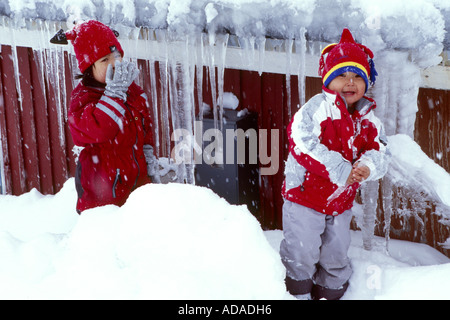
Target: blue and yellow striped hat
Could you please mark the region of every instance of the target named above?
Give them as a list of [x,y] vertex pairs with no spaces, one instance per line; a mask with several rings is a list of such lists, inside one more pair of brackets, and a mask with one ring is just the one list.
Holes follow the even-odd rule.
[[[369,82],[372,86],[375,82],[375,78],[377,75],[373,61],[373,54],[370,49],[363,45],[356,43],[349,29],[345,28],[343,31],[340,42],[328,46],[323,49],[320,60],[319,73],[322,77],[323,83],[326,88],[334,78],[345,72],[353,72],[361,76],[365,80],[366,86],[366,93],[369,87]],[[327,55],[325,60],[325,55]]]

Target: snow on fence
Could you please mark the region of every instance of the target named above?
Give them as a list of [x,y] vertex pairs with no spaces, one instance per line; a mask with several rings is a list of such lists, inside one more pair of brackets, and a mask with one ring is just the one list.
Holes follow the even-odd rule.
[[[302,103],[321,90],[321,80],[317,78],[318,56],[323,43],[306,41],[304,29],[300,34],[300,38],[283,40],[210,33],[198,33],[183,37],[165,30],[135,28],[120,36],[127,58],[137,62],[140,72],[139,83],[150,98],[158,146],[158,156],[170,158],[175,141],[172,136],[174,129],[185,129],[195,138],[195,119],[203,114],[198,112],[206,104],[212,109],[218,128],[222,122],[222,112],[225,105],[224,92],[232,92],[239,101],[239,107],[258,114],[259,129],[277,130],[281,132],[276,151],[282,165],[287,154],[287,140],[285,129],[292,115]],[[74,175],[75,161],[72,141],[67,129],[67,109],[71,91],[76,84],[73,76],[77,71],[72,47],[51,45],[48,41],[60,28],[67,30],[65,23],[36,20],[13,21],[2,16],[0,23],[1,52],[0,57],[1,78],[0,121],[2,157],[2,192],[18,195],[35,188],[44,193],[57,193],[67,178]],[[380,235],[390,228],[392,236],[429,243],[448,254],[440,245],[446,243],[449,236],[449,210],[442,200],[408,178],[407,172],[402,181],[385,179],[362,188],[362,196],[365,213],[359,226],[367,230],[365,242],[369,249],[374,228]],[[403,134],[413,137],[421,72],[408,58],[408,52],[388,51],[380,55],[377,67],[384,76],[371,93],[378,102],[377,114],[385,123],[389,135]],[[283,179],[283,164],[276,175],[260,176],[260,196],[261,202],[259,219],[263,227],[269,229],[281,228],[281,214],[282,200],[280,190]],[[194,166],[180,164],[176,181],[194,183]],[[442,143],[437,154],[447,152]],[[400,85],[399,79],[411,80]]]

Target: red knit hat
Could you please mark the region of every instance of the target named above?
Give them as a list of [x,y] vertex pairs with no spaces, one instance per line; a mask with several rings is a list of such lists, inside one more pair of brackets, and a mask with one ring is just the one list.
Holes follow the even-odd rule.
[[76,25],[72,30],[65,33],[61,30],[49,41],[58,44],[68,44],[67,40],[71,41],[73,45],[79,68],[82,73],[99,59],[113,52],[118,51],[123,57],[124,53],[123,50],[117,38],[118,33],[102,23],[94,20],[92,20]]
[[[332,80],[339,75],[348,71],[353,72],[361,76],[365,80],[367,92],[369,85],[369,79],[372,86],[375,82],[375,78],[377,75],[373,61],[373,54],[370,49],[363,45],[356,43],[349,29],[345,28],[343,31],[340,42],[328,46],[323,49],[320,60],[319,73],[322,77],[323,83],[326,88]],[[323,58],[327,54],[326,59]]]

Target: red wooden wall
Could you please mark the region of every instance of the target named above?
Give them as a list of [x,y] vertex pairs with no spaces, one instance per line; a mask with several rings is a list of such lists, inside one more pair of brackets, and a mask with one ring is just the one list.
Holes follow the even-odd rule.
[[[11,47],[2,45],[0,56],[0,70],[1,74],[0,83],[0,125],[3,150],[5,174],[5,184],[4,188],[8,194],[19,195],[34,188],[45,194],[53,194],[60,190],[65,182],[74,172],[74,162],[71,150],[73,145],[70,135],[66,130],[66,126],[60,129],[58,116],[61,112],[56,101],[55,87],[49,83],[48,72],[41,72],[41,66],[38,62],[37,53],[30,48],[17,47],[17,64]],[[64,72],[68,76],[65,82],[68,93],[72,90],[70,71],[68,67]],[[45,68],[50,58],[46,51],[43,55]],[[66,66],[69,66],[67,53],[65,55]],[[63,106],[67,105],[67,101],[61,101]],[[21,77],[15,77],[18,71]],[[62,110],[62,117],[66,112]],[[63,136],[63,141],[59,138]]]
[[415,135],[415,139],[422,149],[428,156],[450,173],[450,91],[425,88],[420,88],[418,100],[419,104],[419,110],[416,117]]

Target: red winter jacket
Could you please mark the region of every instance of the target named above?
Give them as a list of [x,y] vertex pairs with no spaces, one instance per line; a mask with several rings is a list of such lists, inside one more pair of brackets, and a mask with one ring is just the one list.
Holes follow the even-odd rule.
[[128,91],[128,98],[125,104],[121,99],[109,97],[103,94],[104,89],[99,87],[90,87],[81,82],[72,92],[68,121],[73,140],[76,145],[84,147],[79,156],[79,161],[77,167],[76,181],[78,196],[77,209],[79,213],[87,209],[108,204],[123,205],[131,192],[136,188],[151,181],[147,174],[147,166],[143,151],[143,144],[153,145],[151,122],[146,104],[146,99],[142,89],[133,82]]
[[360,161],[370,168],[370,177],[366,180],[376,180],[380,178],[386,173],[390,154],[387,148],[382,124],[372,111],[377,106],[371,98],[364,97],[357,103],[355,111],[351,115],[347,110],[345,101],[335,92],[323,87],[323,92],[310,99],[294,116],[288,128],[288,136],[290,144],[288,157],[285,169],[285,179],[282,192],[285,199],[313,209],[328,215],[338,215],[351,208],[359,186],[358,182],[349,186],[345,185],[354,163]]

